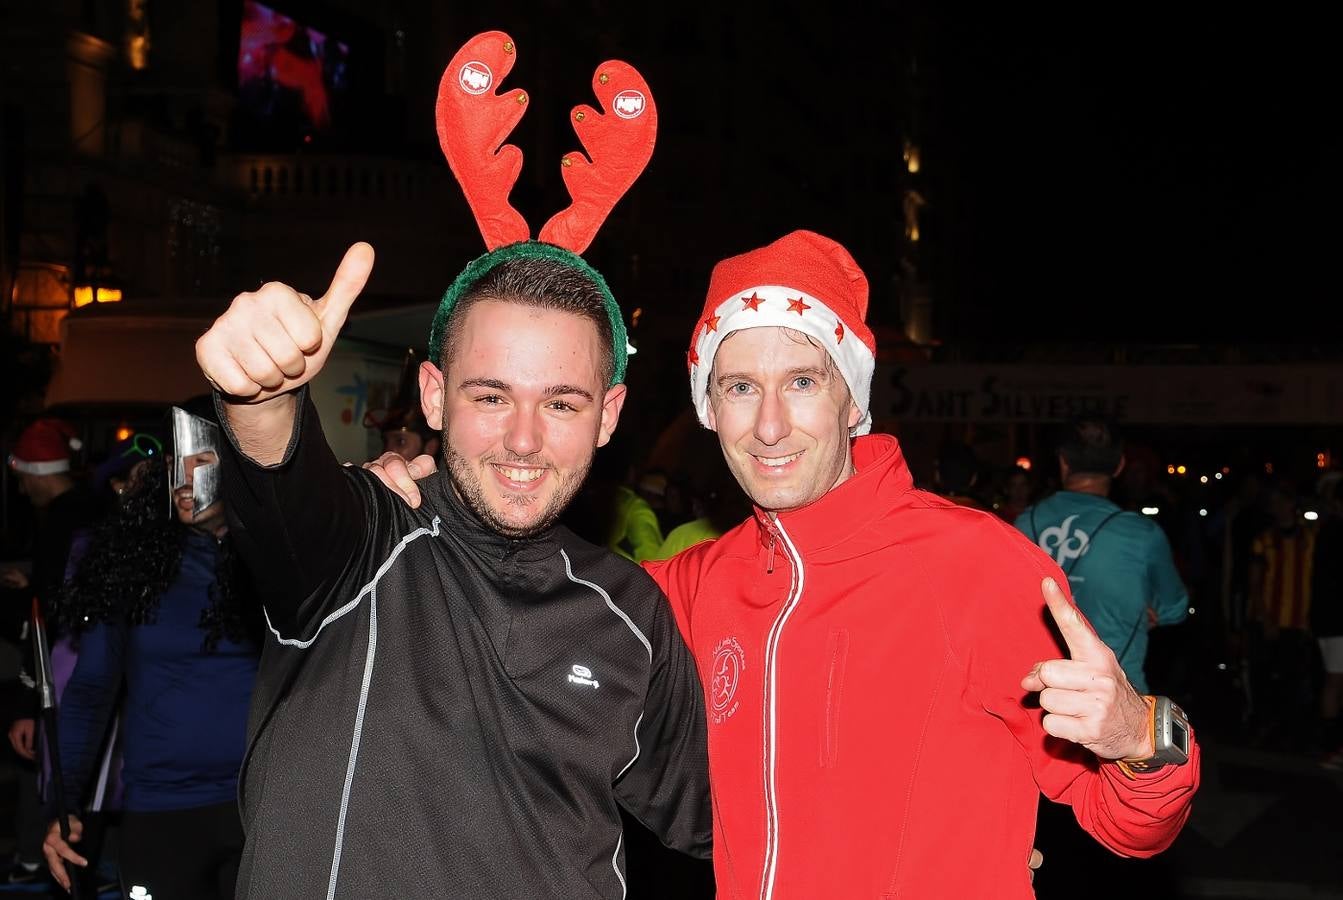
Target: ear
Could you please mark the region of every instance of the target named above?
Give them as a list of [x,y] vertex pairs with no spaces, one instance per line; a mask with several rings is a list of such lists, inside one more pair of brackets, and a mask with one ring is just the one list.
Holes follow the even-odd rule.
[[604,446],[609,442],[618,422],[627,394],[627,387],[623,384],[617,384],[607,390],[602,400],[601,417],[596,447]]
[[1120,461],[1111,478],[1118,478],[1125,468],[1127,460],[1125,456],[1121,455]]
[[1070,474],[1070,470],[1061,453],[1057,457],[1060,474],[1060,478],[1065,481],[1066,481]]
[[851,434],[853,429],[858,425],[862,418],[862,413],[856,403],[851,396],[848,405],[849,407],[847,427]]
[[443,429],[444,377],[439,368],[428,361],[421,363],[418,376],[421,406],[427,424],[438,432]]

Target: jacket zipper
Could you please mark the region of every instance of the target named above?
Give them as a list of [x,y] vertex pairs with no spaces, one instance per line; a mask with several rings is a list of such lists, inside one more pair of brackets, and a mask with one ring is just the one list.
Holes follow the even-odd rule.
[[779,843],[779,819],[776,777],[776,764],[778,745],[777,722],[777,655],[782,633],[788,619],[799,603],[803,591],[805,574],[800,556],[776,515],[771,513],[769,517],[771,539],[770,543],[769,572],[773,567],[773,549],[777,539],[781,541],[792,568],[792,581],[786,601],[769,632],[766,650],[764,678],[765,694],[763,709],[765,715],[764,778],[767,829],[765,854],[760,891],[760,900],[772,900],[777,867]]

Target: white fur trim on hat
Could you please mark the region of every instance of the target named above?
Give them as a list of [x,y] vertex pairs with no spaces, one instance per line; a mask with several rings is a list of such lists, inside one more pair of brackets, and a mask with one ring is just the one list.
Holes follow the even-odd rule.
[[9,459],[9,465],[13,470],[30,475],[42,475],[62,473],[70,470],[71,466],[68,459],[41,461],[26,461],[12,455]]
[[700,422],[708,428],[708,381],[717,349],[725,337],[735,331],[758,327],[784,327],[793,329],[814,338],[827,350],[839,369],[862,416],[853,430],[854,436],[870,432],[872,420],[869,408],[871,385],[876,360],[871,350],[848,330],[836,314],[822,301],[798,290],[776,285],[763,285],[736,292],[715,307],[711,321],[701,329],[694,348],[690,368],[692,399]]

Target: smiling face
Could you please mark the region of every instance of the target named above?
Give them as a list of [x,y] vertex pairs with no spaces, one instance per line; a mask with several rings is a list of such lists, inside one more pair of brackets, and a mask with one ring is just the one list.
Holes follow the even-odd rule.
[[799,332],[779,327],[759,327],[736,331],[723,340],[716,353],[709,381],[709,424],[717,433],[727,463],[743,490],[764,510],[779,511],[793,510],[813,502],[851,476],[850,431],[862,417],[843,379],[825,351]]
[[490,299],[472,304],[465,312],[441,371],[428,362],[421,366],[420,381],[423,410],[430,427],[441,428],[446,470],[458,495],[490,528],[508,537],[525,537],[553,525],[582,485],[597,448],[609,442],[625,398],[625,386],[606,387],[601,339],[591,320],[570,312]]
[[212,531],[224,525],[224,507],[222,502],[215,501],[198,513],[193,513],[193,486],[197,468],[219,463],[218,455],[212,449],[188,455],[183,460],[185,476],[185,483],[173,492],[174,507],[178,520],[184,524],[201,530]]

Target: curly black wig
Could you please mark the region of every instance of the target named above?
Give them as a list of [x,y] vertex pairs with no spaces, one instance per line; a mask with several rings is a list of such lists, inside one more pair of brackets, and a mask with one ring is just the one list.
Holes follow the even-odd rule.
[[[121,505],[93,528],[86,550],[65,587],[55,616],[60,629],[76,638],[95,623],[149,624],[155,621],[161,597],[177,577],[189,527],[180,522],[169,506],[166,468],[161,462],[145,465]],[[215,651],[221,638],[236,642],[258,642],[261,632],[261,614],[256,594],[227,536],[221,542],[215,582],[210,589],[210,605],[203,611],[199,624],[204,634],[202,648],[207,652]]]

